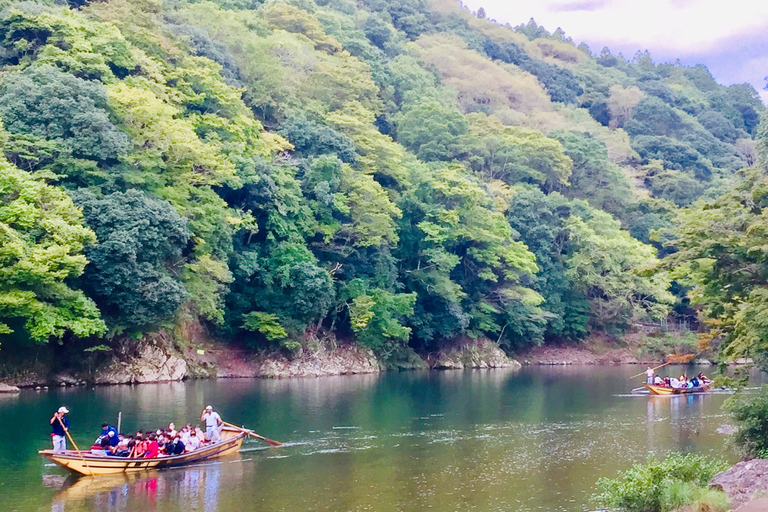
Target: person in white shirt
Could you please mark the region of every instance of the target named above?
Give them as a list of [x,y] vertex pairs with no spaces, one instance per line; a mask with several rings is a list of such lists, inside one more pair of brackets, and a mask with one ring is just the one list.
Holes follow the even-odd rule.
[[219,414],[213,410],[212,406],[208,404],[201,414],[200,420],[205,422],[206,428],[205,434],[207,439],[213,442],[217,442],[221,441],[220,432],[223,423]]
[[193,451],[199,448],[201,444],[202,439],[196,435],[190,435],[188,442],[185,442],[185,451],[188,452]]

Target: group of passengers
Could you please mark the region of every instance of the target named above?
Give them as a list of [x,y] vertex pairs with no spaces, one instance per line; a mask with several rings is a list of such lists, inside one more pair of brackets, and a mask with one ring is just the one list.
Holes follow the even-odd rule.
[[[99,436],[91,447],[91,453],[98,455],[132,458],[153,458],[185,454],[220,441],[223,423],[219,414],[209,405],[202,411],[200,420],[206,423],[205,434],[200,427],[187,424],[177,431],[174,423],[170,423],[166,429],[148,430],[139,430],[134,434],[121,435],[116,427],[104,422]],[[69,412],[65,407],[61,407],[51,419],[54,451],[64,451],[66,447],[66,438],[69,422],[65,415]]]
[[661,377],[657,375],[654,378],[653,371],[650,367],[646,373],[648,380],[648,384],[676,389],[691,389],[700,387],[712,381],[701,372],[700,372],[694,377],[688,380],[685,374],[683,374],[678,378],[670,377]]

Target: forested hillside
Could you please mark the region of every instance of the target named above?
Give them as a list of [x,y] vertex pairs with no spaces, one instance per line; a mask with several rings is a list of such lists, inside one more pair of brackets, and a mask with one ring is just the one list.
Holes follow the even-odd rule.
[[[666,317],[672,309],[690,312],[686,291],[699,298],[716,254],[699,254],[718,233],[695,233],[704,217],[747,223],[765,194],[766,128],[757,129],[764,106],[751,85],[719,86],[705,67],[655,63],[646,52],[631,58],[575,44],[558,29],[553,35],[532,22],[518,27],[503,26],[468,11],[452,0],[228,0],[208,1],[114,0],[99,2],[72,0],[65,6],[52,1],[4,2],[0,20],[0,135],[4,156],[0,171],[0,352],[48,342],[92,351],[123,337],[137,338],[199,319],[220,339],[254,348],[269,347],[295,351],[310,340],[332,335],[373,349],[384,360],[396,360],[407,346],[424,352],[460,338],[488,337],[509,351],[550,341],[579,340],[595,331],[621,334],[634,319]],[[759,266],[765,253],[763,241],[747,248],[734,238],[732,245]],[[714,319],[728,302],[712,291],[704,312]],[[731,318],[738,309],[745,290],[729,288]],[[764,286],[755,290],[757,314],[768,308]],[[736,171],[759,163],[746,186]],[[752,237],[764,236],[764,227],[742,231]],[[675,259],[660,268],[658,257],[672,253]]]

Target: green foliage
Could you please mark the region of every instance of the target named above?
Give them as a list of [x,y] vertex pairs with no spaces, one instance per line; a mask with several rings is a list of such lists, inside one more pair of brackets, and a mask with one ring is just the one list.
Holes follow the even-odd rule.
[[255,311],[247,314],[243,318],[243,328],[248,330],[261,332],[269,341],[279,340],[287,337],[287,332],[280,324],[276,315]]
[[708,482],[716,473],[727,468],[727,463],[700,455],[692,454],[669,453],[663,461],[652,459],[642,464],[635,464],[615,479],[601,478],[597,483],[604,491],[592,498],[600,505],[627,512],[666,512],[696,502],[708,502],[712,510],[724,512],[728,508],[724,493],[715,493],[707,488]]
[[82,274],[87,261],[82,253],[85,247],[94,243],[96,238],[93,232],[82,224],[82,215],[65,192],[49,185],[4,161],[0,161],[0,334],[12,333],[7,321],[16,318],[24,319],[26,330],[35,341],[43,343],[52,338],[61,339],[67,331],[82,337],[103,334],[106,329],[96,305],[81,291],[70,287],[68,282]]
[[180,271],[172,272],[182,264],[182,252],[187,246],[190,236],[187,223],[167,202],[150,198],[135,189],[124,193],[116,192],[100,199],[86,192],[76,195],[77,203],[83,210],[87,225],[96,233],[98,244],[86,250],[89,261],[81,280],[81,287],[96,302],[113,329],[133,331],[152,328],[174,317],[177,310],[187,298],[185,287],[180,281]]
[[[295,350],[327,328],[389,357],[400,357],[412,348],[430,349],[460,336],[492,338],[508,349],[546,340],[581,339],[590,328],[619,332],[635,316],[664,314],[670,299],[667,274],[654,274],[655,248],[671,253],[669,228],[677,209],[729,188],[735,171],[752,161],[766,169],[765,129],[756,123],[764,107],[752,87],[717,85],[705,69],[655,63],[646,52],[630,61],[605,49],[597,58],[558,31],[551,35],[533,21],[512,31],[446,2],[396,0],[263,2],[258,0],[70,2],[70,6],[34,1],[17,3],[0,13],[0,113],[7,127],[0,137],[6,158],[26,171],[21,188],[61,194],[64,187],[82,208],[99,241],[94,241],[73,206],[64,207],[69,237],[57,257],[71,259],[66,271],[39,269],[41,285],[32,285],[12,258],[6,260],[27,297],[55,306],[51,315],[17,297],[3,312],[5,331],[28,320],[38,340],[61,337],[67,326],[77,337],[104,331],[93,298],[113,331],[138,336],[188,318],[202,319],[224,339]],[[681,236],[677,278],[700,294],[712,254],[692,254],[693,249],[737,256],[724,272],[739,282],[732,294],[706,289],[703,311],[723,319],[729,355],[763,349],[764,330],[759,215],[748,205],[763,198],[749,186],[737,192],[744,198],[728,222],[749,218],[732,242],[706,227],[708,240],[724,240],[722,246],[708,245],[702,234]],[[27,255],[56,244],[31,227],[15,228]],[[713,222],[711,207],[696,205],[683,223]],[[736,275],[740,266],[757,265],[759,278]],[[37,259],[26,255],[24,265],[39,266]],[[718,313],[715,299],[726,299]]]
[[[106,88],[100,83],[81,79],[48,65],[32,67],[5,77],[0,88],[0,114],[6,127],[11,134],[11,143],[6,152],[13,162],[27,170],[36,170],[46,162],[46,158],[25,157],[16,149],[25,142],[51,143],[46,150],[59,162],[68,164],[57,168],[57,171],[68,173],[80,167],[75,160],[88,159],[103,162],[115,159],[128,148],[128,138],[110,120]],[[72,176],[71,178],[89,184],[88,176]]]
[[626,327],[629,320],[635,315],[662,318],[668,313],[669,305],[674,303],[674,297],[667,291],[670,284],[669,277],[663,273],[649,274],[650,269],[658,262],[655,249],[632,238],[628,232],[620,230],[620,224],[603,211],[592,210],[583,218],[572,215],[566,222],[570,241],[574,250],[567,262],[568,267],[566,274],[574,284],[575,288],[587,295],[591,306],[590,324],[594,327],[610,330]]
[[410,328],[402,324],[403,317],[413,314],[413,306],[416,299],[416,293],[398,294],[375,288],[369,289],[363,280],[352,280],[347,287],[347,292],[351,300],[349,304],[349,313],[351,326],[359,343],[364,346],[371,349],[386,362],[399,348],[407,344],[411,332]]
[[768,454],[768,388],[764,386],[759,393],[752,394],[742,391],[728,398],[724,406],[739,424],[738,429],[731,441],[745,458],[766,458]]

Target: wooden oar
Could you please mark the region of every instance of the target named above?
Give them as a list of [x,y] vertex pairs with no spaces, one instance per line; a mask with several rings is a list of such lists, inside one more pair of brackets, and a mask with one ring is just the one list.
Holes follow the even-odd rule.
[[89,470],[90,476],[94,476],[92,471],[84,457],[82,453],[77,446],[74,440],[69,433],[68,429],[65,426],[59,416],[57,416],[57,419],[61,425],[67,437],[70,441],[80,456],[86,467]]
[[230,423],[222,421],[223,424],[230,427],[241,431],[247,434],[252,437],[260,440],[269,444],[273,446],[281,446],[282,444],[281,442],[272,440],[260,435],[253,431],[249,429],[242,428]]

